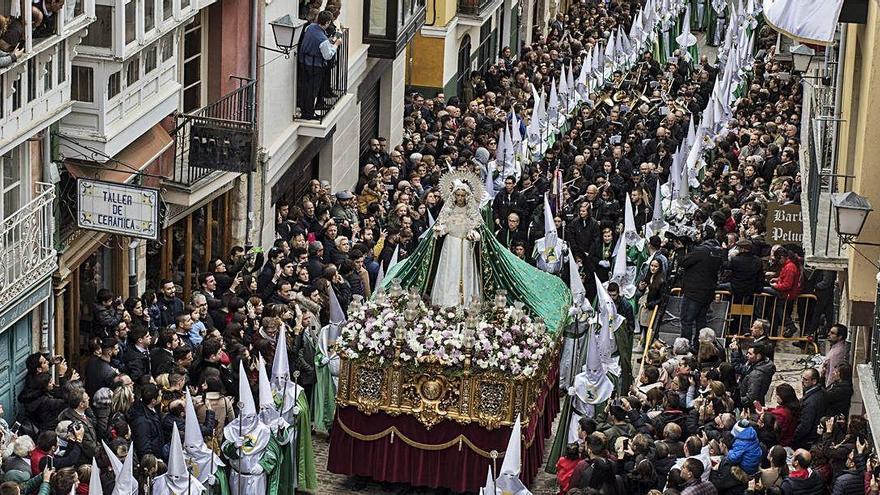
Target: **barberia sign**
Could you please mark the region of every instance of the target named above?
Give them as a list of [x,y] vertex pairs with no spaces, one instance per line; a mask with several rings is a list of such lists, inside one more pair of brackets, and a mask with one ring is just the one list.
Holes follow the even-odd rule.
[[156,189],[84,179],[79,179],[77,183],[77,221],[80,228],[155,240],[158,236],[159,228],[158,216],[159,208],[159,191]]
[[802,209],[800,204],[794,204],[782,205],[776,202],[772,202],[767,205],[768,209],[766,219],[766,230],[769,243],[785,243],[802,244],[803,240],[803,218]]

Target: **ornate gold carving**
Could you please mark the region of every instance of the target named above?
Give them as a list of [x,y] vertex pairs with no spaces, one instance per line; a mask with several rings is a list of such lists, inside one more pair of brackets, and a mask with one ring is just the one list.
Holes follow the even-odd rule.
[[398,361],[380,365],[376,360],[364,359],[351,360],[341,356],[339,382],[336,402],[341,407],[353,406],[368,415],[381,411],[393,416],[404,414],[412,415],[429,429],[445,419],[449,419],[461,424],[476,423],[488,429],[512,425],[519,413],[523,424],[527,426],[547,377],[550,363],[554,362],[556,356],[548,356],[543,367],[531,379],[493,371],[486,371],[473,368],[452,371],[430,358],[415,364],[404,365]]

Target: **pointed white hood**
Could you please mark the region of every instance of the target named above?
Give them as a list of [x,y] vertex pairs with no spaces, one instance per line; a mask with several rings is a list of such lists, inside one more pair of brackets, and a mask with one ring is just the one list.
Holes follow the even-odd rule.
[[329,304],[329,316],[331,324],[339,324],[345,322],[347,319],[336,294],[331,284],[328,284],[327,289]]
[[521,469],[522,427],[519,414],[512,428],[508,444],[499,474],[508,474],[516,476],[520,475]]
[[586,362],[581,373],[576,376],[573,385],[575,396],[586,404],[596,405],[608,399],[614,391],[614,386],[607,374],[607,370],[602,360],[599,349],[599,332],[590,330],[587,345],[587,351]]
[[579,272],[578,267],[573,255],[569,255],[569,267],[570,289],[572,295],[573,307],[579,310],[587,310],[582,306],[590,304],[585,295],[585,288]]
[[123,464],[109,446],[102,440],[102,446],[109,460],[112,469],[114,473],[115,478],[119,478],[122,472]]
[[255,416],[257,412],[251,388],[248,381],[244,363],[240,361],[239,382],[239,399],[241,407],[240,412],[240,416]]
[[277,339],[277,342],[281,344],[277,346],[273,362],[271,378],[275,380],[282,378],[286,379],[290,377],[290,373],[288,360],[286,332],[286,325],[281,325]]
[[202,450],[206,448],[201,430],[201,425],[198,418],[190,392],[186,389],[185,394],[185,419],[184,444],[185,450],[190,451]]
[[134,478],[133,469],[134,447],[133,443],[131,443],[126,457],[119,474],[116,478],[114,487],[111,495],[131,495],[138,492],[138,481]]
[[258,354],[258,404],[261,411],[265,408],[275,409],[275,405],[270,382],[269,381],[268,373],[266,370],[266,364],[264,358]]
[[548,193],[544,193],[544,200],[543,210],[544,216],[544,228],[545,248],[553,248],[557,245],[558,239],[558,235],[554,218],[549,202]]
[[103,495],[103,491],[102,486],[100,475],[100,469],[98,466],[96,458],[93,458],[90,477],[89,482],[89,495]]
[[683,48],[681,55],[687,57],[688,59],[687,48],[695,45],[697,41],[696,37],[690,32],[690,6],[687,5],[682,23],[682,33],[676,38],[676,42]]
[[481,489],[480,495],[496,495],[496,489],[494,481],[492,474],[492,469],[491,464],[488,468],[486,481],[485,485]]
[[172,434],[170,444],[170,448],[167,469],[167,474],[174,477],[183,478],[188,475],[188,471],[183,453],[179,431],[176,423],[173,423]]

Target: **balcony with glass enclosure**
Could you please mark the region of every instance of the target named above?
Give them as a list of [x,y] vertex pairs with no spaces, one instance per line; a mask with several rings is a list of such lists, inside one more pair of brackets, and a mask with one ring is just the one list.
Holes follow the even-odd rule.
[[102,162],[115,155],[181,107],[181,90],[185,89],[188,72],[181,77],[180,64],[189,64],[190,52],[201,53],[202,36],[199,9],[212,2],[204,0],[98,0],[95,9],[96,22],[83,41],[73,62],[72,86],[73,110],[62,122],[60,131],[62,135],[83,145],[79,147],[71,145],[64,150],[64,157]]
[[425,23],[426,0],[364,0],[363,33],[363,42],[369,45],[369,57],[395,59],[412,39],[417,31]]
[[[59,120],[71,110],[70,88],[71,72],[71,60],[74,50],[94,17],[94,0],[68,0],[59,6],[51,8],[51,15],[36,12],[31,9],[22,9],[23,5],[31,6],[30,2],[26,2],[13,13],[9,1],[0,10],[0,14],[8,23],[4,37],[5,41],[0,41],[0,115],[0,153],[4,153],[35,133]],[[15,60],[7,56],[10,52],[16,55]],[[32,30],[24,28],[36,24]]]

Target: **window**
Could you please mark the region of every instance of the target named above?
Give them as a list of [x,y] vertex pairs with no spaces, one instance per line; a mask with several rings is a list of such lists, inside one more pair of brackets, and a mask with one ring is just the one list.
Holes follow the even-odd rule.
[[126,45],[132,43],[136,38],[136,14],[137,0],[131,0],[127,5],[126,3],[124,13],[125,35],[125,41]]
[[6,104],[5,99],[6,93],[5,89],[6,75],[0,75],[0,117],[5,116]]
[[57,44],[58,56],[58,67],[58,84],[63,84],[66,80],[66,40],[63,40]]
[[108,81],[108,99],[111,99],[116,96],[120,92],[121,84],[121,71],[117,71],[110,75]]
[[202,68],[202,59],[201,55],[202,49],[202,27],[200,21],[200,14],[197,14],[186,28],[184,38],[184,76],[183,111],[188,112],[202,107],[202,86],[201,82]]
[[129,87],[134,84],[139,80],[140,76],[140,61],[139,56],[136,55],[129,60],[126,65],[126,83]]
[[50,58],[44,65],[44,93],[48,93],[52,89],[53,83],[53,60]]
[[96,20],[88,26],[88,33],[82,42],[84,45],[102,48],[112,48],[113,16],[114,7],[101,5],[95,5],[95,12]]
[[173,14],[173,5],[172,0],[162,0],[163,20],[167,20],[171,18]]
[[155,0],[144,0],[144,28],[145,32],[151,31],[155,26],[155,9],[156,5]]
[[155,43],[149,47],[145,50],[144,71],[145,74],[148,74],[157,68],[157,47]]
[[164,36],[161,41],[162,57],[162,61],[164,62],[172,58],[174,54],[174,36],[173,32]]
[[82,102],[94,102],[93,79],[93,70],[91,67],[72,65],[71,95],[71,99]]
[[12,83],[12,111],[15,112],[21,108],[22,98],[22,79],[20,74]]
[[33,101],[36,97],[37,89],[37,67],[36,58],[30,58],[27,63],[27,101],[29,102]]
[[23,189],[22,186],[22,157],[18,146],[0,158],[0,167],[2,167],[2,174],[0,174],[0,190],[3,198],[2,219],[10,218],[9,217],[20,209],[23,203],[22,198]]
[[181,0],[181,9],[185,9],[189,7],[190,5],[190,0]]

